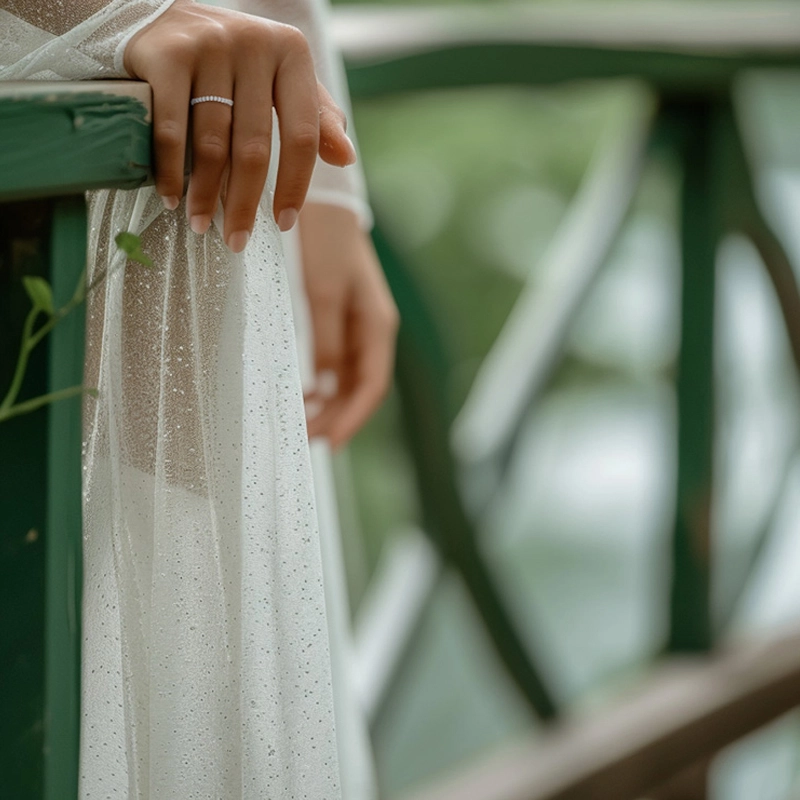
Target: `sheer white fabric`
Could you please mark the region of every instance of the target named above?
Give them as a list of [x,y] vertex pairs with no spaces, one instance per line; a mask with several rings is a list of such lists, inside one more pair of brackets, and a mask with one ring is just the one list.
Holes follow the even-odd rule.
[[[337,502],[333,477],[331,452],[326,439],[316,439],[310,443],[322,556],[326,609],[329,634],[334,705],[342,794],[344,800],[373,800],[378,796],[373,758],[366,720],[354,682],[354,646]],[[283,234],[285,256],[292,300],[302,384],[305,392],[312,391],[315,383],[311,322],[303,289],[299,248],[296,230]]]
[[[80,794],[81,798],[268,798],[272,800],[336,800],[341,796],[325,600],[320,546],[291,305],[280,236],[272,219],[267,192],[247,251],[236,257],[223,245],[221,211],[208,234],[198,238],[187,228],[185,204],[167,213],[152,187],[134,191],[101,191],[90,195],[89,280],[105,276],[90,296],[87,321],[86,385],[98,387],[99,399],[87,401],[84,458],[84,545],[83,650]],[[77,79],[121,76],[121,53],[130,36],[169,6],[173,0],[145,0],[47,4],[47,22],[33,13],[45,3],[4,2],[0,15],[0,79]],[[126,262],[112,243],[120,229],[138,233],[156,268]],[[340,180],[328,196],[368,214],[357,179]]]
[[122,63],[125,46],[135,33],[167,10],[174,0],[83,0],[76,2],[61,0],[42,2],[35,0],[3,0],[0,10],[0,79],[78,80],[127,76]]

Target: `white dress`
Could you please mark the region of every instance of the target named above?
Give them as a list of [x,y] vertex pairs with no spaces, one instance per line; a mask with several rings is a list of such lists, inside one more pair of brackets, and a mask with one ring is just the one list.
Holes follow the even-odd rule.
[[[199,238],[187,228],[184,204],[168,213],[152,187],[134,191],[101,191],[90,194],[89,276],[107,275],[90,296],[87,317],[86,385],[98,387],[99,399],[87,401],[84,453],[84,566],[80,798],[339,800],[346,785],[345,800],[369,797],[371,784],[362,725],[347,688],[332,692],[328,623],[342,618],[341,608],[326,617],[325,589],[331,603],[342,575],[328,576],[325,586],[290,294],[281,242],[266,193],[246,252],[234,256],[221,242],[221,211],[208,234]],[[88,0],[52,3],[7,0],[0,9],[0,79],[83,79],[125,76],[121,55],[131,36],[171,5],[172,0]],[[309,198],[352,206],[369,223],[359,171],[320,168]],[[277,19],[301,12],[311,36],[321,13],[314,0],[253,2],[248,9]],[[126,263],[112,240],[119,229],[138,233],[156,269]],[[331,53],[318,29],[314,48],[318,71],[324,72]],[[329,88],[341,100],[342,86],[334,68]],[[337,725],[351,734],[337,746]],[[334,661],[342,673],[342,649]],[[311,354],[304,348],[308,376]]]

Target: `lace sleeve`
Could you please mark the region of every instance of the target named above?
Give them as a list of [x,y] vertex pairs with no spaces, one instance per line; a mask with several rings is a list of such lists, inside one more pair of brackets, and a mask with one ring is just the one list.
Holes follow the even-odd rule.
[[87,0],[46,2],[42,0],[0,0],[0,80],[77,80],[130,77],[123,67],[124,50],[131,37],[171,6],[174,0]]
[[[349,122],[348,133],[355,143],[353,128],[351,104],[343,65],[330,37],[329,10],[326,0],[225,0],[224,4],[244,12],[293,25],[303,31],[311,47],[318,78],[328,90],[336,102],[347,114]],[[347,207],[356,213],[365,229],[371,228],[373,221],[372,213],[368,203],[365,180],[360,163],[344,168],[334,167],[318,159],[307,197],[307,202],[327,203]]]

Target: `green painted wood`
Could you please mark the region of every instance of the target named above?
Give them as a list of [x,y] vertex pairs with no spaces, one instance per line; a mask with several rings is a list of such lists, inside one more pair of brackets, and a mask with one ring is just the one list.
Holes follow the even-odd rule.
[[611,50],[598,47],[508,43],[459,45],[367,63],[350,62],[347,68],[352,96],[362,98],[433,89],[447,89],[494,85],[551,85],[565,82],[607,79],[642,79],[662,90],[674,92],[724,93],[731,82],[742,70],[775,67],[796,67],[800,62],[800,56],[785,54],[773,56],[709,56],[641,50]]
[[412,279],[380,231],[376,229],[373,234],[378,254],[401,312],[402,322],[398,338],[396,382],[401,401],[406,436],[412,455],[423,516],[423,527],[441,553],[446,563],[457,570],[464,582],[498,656],[534,713],[544,720],[557,716],[558,706],[540,670],[538,651],[524,639],[494,576],[480,551],[477,533],[462,503],[457,483],[456,466],[450,448],[448,435],[453,419],[453,412],[447,397],[448,358],[433,318]]
[[[79,396],[53,404],[50,408],[48,434],[48,482],[46,544],[45,711],[45,800],[70,800],[77,796],[80,696],[82,551],[81,478],[81,404]],[[61,200],[55,205],[52,232],[51,274],[55,306],[62,306],[71,298],[86,263],[87,218],[84,200],[80,197]],[[50,335],[49,392],[81,384],[83,373],[84,334],[84,307],[80,306],[58,324]]]
[[0,94],[0,200],[67,195],[98,187],[116,187],[131,188],[142,184],[149,177],[151,126],[147,120],[148,109],[140,98],[98,90],[98,83],[85,84],[92,89],[80,92],[54,89],[43,91],[33,81],[25,87],[6,86]]
[[675,125],[682,176],[681,203],[682,287],[681,298],[681,337],[677,381],[678,458],[676,519],[672,543],[673,567],[670,596],[670,619],[668,650],[675,652],[707,651],[713,644],[710,589],[711,571],[711,512],[713,477],[713,447],[715,404],[713,367],[715,287],[715,257],[720,236],[721,174],[725,167],[719,160],[717,150],[721,104],[707,99],[666,101],[663,115]]
[[643,79],[662,91],[722,92],[742,69],[800,66],[800,11],[792,3],[738,3],[735,10],[725,5],[705,3],[649,5],[636,1],[607,3],[548,3],[500,2],[462,6],[343,6],[336,9],[334,31],[348,65],[351,90],[355,96],[372,96],[404,91],[503,84],[552,84],[566,81],[628,78]]
[[[3,695],[0,717],[0,796],[22,800],[38,800],[42,797],[43,781],[45,518],[47,490],[47,409],[42,409],[0,424],[0,685]],[[30,305],[21,283],[22,275],[48,276],[50,203],[40,201],[0,206],[0,392],[9,386],[16,362],[22,325]],[[43,346],[32,354],[22,391],[25,398],[47,392],[47,351]]]
[[[733,108],[727,107],[720,122],[720,133],[718,144],[719,158],[726,164],[723,213],[726,226],[747,236],[756,248],[775,291],[795,366],[800,374],[800,287],[792,262],[780,237],[762,209],[755,183],[755,177]],[[791,476],[798,454],[800,439],[783,463],[783,477],[774,494],[772,507],[754,536],[742,570],[726,603],[722,605],[718,617],[718,629],[723,630],[733,622],[751,580],[758,568],[772,538],[781,504],[791,484]]]

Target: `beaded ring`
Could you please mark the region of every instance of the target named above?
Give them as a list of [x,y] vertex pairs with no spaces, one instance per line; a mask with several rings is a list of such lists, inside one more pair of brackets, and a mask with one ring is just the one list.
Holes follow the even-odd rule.
[[234,104],[234,100],[218,96],[211,95],[207,96],[192,98],[189,105],[193,106],[199,103],[208,102],[218,102],[232,107]]

